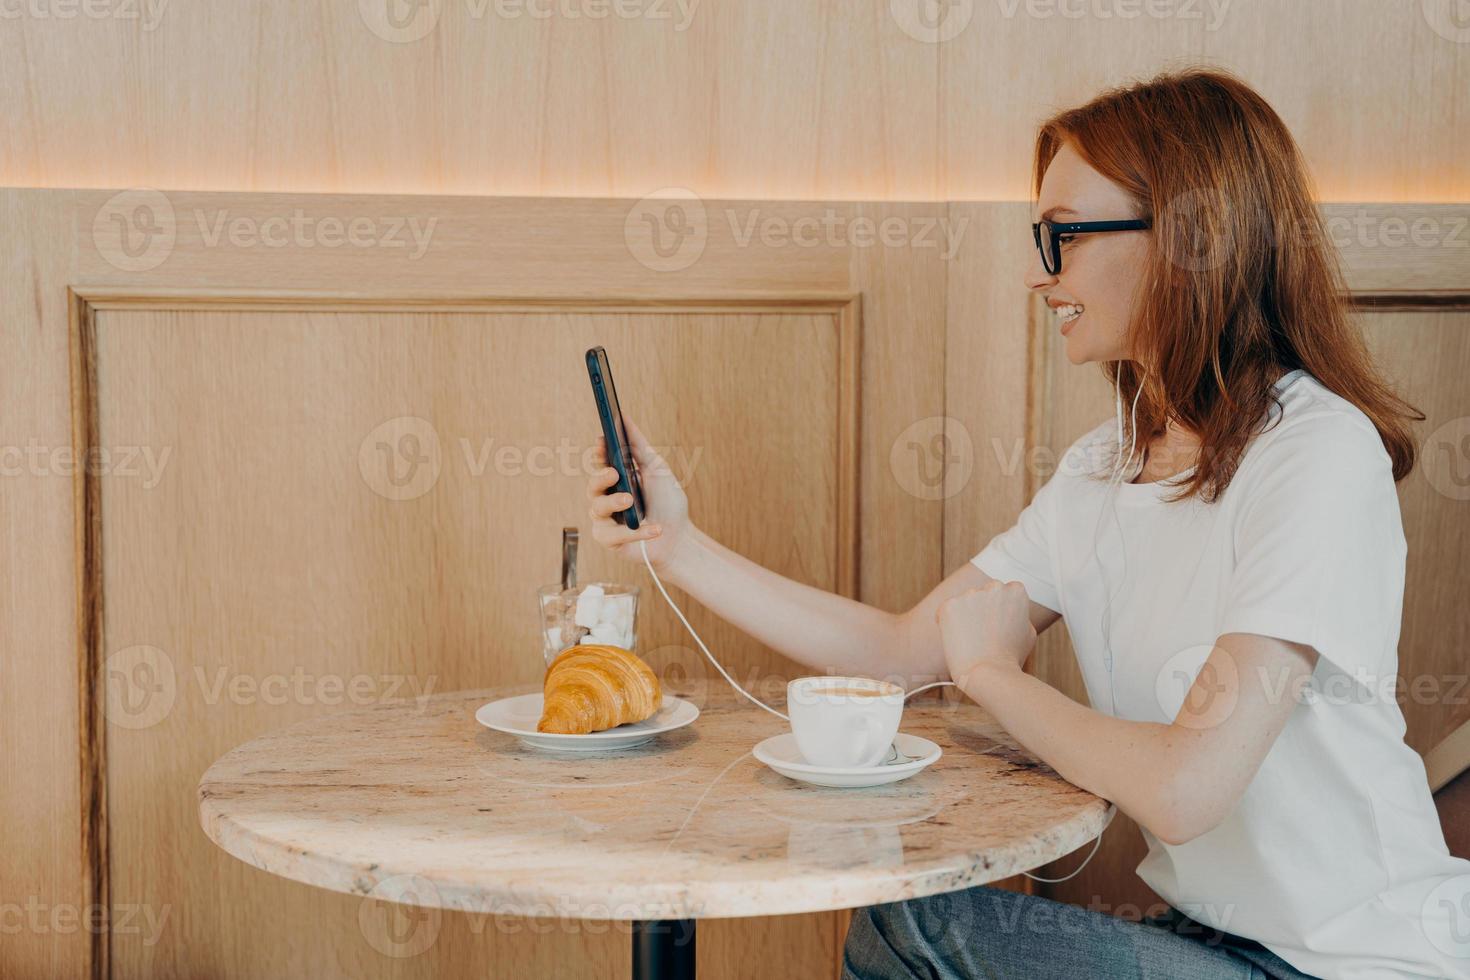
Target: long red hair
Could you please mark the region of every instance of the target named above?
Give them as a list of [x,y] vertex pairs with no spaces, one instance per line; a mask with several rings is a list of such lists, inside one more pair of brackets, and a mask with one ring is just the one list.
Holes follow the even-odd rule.
[[1198,435],[1203,444],[1193,472],[1180,480],[1176,501],[1195,495],[1211,503],[1225,490],[1274,398],[1270,387],[1283,372],[1299,367],[1364,412],[1380,433],[1398,482],[1411,472],[1418,452],[1407,421],[1426,417],[1398,396],[1377,371],[1362,338],[1332,245],[1326,236],[1298,147],[1282,120],[1264,99],[1240,79],[1218,69],[1191,68],[1104,93],[1087,104],[1060,113],[1042,124],[1035,146],[1034,193],[1039,195],[1044,172],[1063,143],[1069,143],[1092,167],[1132,195],[1137,216],[1151,219],[1151,253],[1126,338],[1135,360],[1109,361],[1103,368],[1110,384],[1117,382],[1129,407],[1138,391],[1136,433],[1139,447],[1164,433],[1168,419]]

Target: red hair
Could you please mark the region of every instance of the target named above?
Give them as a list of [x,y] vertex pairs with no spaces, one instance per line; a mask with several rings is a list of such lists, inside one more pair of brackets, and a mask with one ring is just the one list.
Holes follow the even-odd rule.
[[1132,196],[1136,217],[1151,218],[1151,252],[1126,337],[1135,360],[1107,361],[1103,373],[1121,388],[1125,407],[1143,385],[1137,404],[1137,445],[1147,446],[1171,420],[1200,436],[1202,447],[1193,472],[1180,480],[1177,501],[1195,495],[1211,503],[1225,490],[1274,398],[1271,387],[1284,371],[1302,367],[1326,387],[1361,409],[1376,427],[1393,464],[1394,480],[1402,480],[1413,468],[1418,450],[1406,420],[1424,421],[1425,416],[1398,396],[1378,373],[1361,335],[1332,245],[1326,236],[1298,147],[1280,117],[1258,93],[1226,71],[1193,67],[1106,92],[1085,105],[1062,112],[1042,124],[1035,146],[1034,184],[1038,196],[1045,171],[1063,143],[1070,144],[1088,164]]

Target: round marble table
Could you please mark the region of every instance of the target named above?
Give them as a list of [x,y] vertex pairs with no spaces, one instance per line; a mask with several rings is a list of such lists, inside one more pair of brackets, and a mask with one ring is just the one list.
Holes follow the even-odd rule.
[[857,907],[951,891],[1017,874],[1070,852],[1101,833],[1107,803],[1071,785],[1017,746],[980,708],[967,700],[914,700],[906,709],[901,729],[937,741],[944,756],[921,773],[896,784],[862,789],[825,789],[795,782],[763,766],[749,751],[758,741],[787,727],[722,685],[675,691],[701,707],[696,722],[639,746],[606,754],[547,753],[477,724],[473,713],[489,700],[539,689],[522,684],[326,715],[254,739],[217,759],[199,782],[199,811],[203,829],[225,852],[268,872],[335,891],[484,914],[634,920],[634,975],[660,976],[660,964],[692,964],[694,919],[775,915]]

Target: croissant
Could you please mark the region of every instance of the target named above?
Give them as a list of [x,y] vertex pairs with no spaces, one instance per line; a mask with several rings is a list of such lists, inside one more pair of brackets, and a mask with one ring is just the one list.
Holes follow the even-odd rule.
[[569,648],[558,655],[547,668],[544,681],[543,711],[537,726],[537,732],[561,734],[586,734],[644,720],[655,713],[662,704],[660,682],[649,666],[629,650],[611,645],[581,644]]

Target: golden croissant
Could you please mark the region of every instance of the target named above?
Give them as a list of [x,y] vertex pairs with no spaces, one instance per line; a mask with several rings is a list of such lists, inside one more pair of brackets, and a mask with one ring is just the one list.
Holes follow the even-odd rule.
[[644,720],[654,714],[661,706],[661,690],[658,678],[647,664],[629,650],[611,645],[581,644],[564,650],[548,666],[544,681],[543,711],[537,726],[537,732],[561,734],[585,734]]

